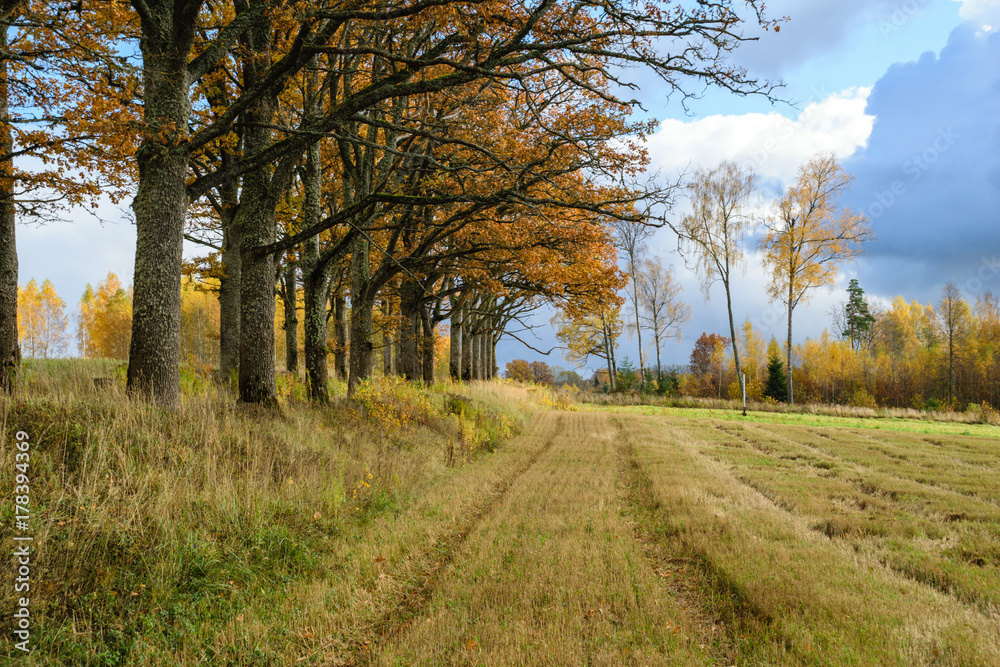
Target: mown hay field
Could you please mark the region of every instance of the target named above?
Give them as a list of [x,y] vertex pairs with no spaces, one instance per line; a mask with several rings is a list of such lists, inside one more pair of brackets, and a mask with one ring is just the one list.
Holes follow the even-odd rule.
[[693,419],[675,415],[658,417],[612,416],[627,464],[631,504],[644,538],[658,544],[668,556],[688,561],[708,614],[726,627],[723,660],[729,664],[915,664],[1000,665],[1000,502],[1000,443],[987,427],[975,427],[976,435],[954,434],[952,425],[882,421],[839,427],[831,420],[818,427],[793,417],[786,423],[704,417]]
[[[575,406],[544,392],[498,383],[418,389],[397,384],[367,387],[356,400],[318,409],[295,403],[293,390],[280,414],[234,409],[209,386],[172,413],[125,401],[114,388],[95,395],[90,378],[41,385],[1,405],[0,417],[9,443],[19,428],[32,433],[32,527],[35,531],[34,650],[20,665],[1000,665],[1000,442],[994,426],[906,420],[839,418],[827,415],[753,414],[643,406]],[[15,657],[10,616],[4,620],[0,656]],[[11,545],[11,506],[3,507],[0,539]],[[5,448],[0,465],[13,471],[13,449]],[[0,491],[12,492],[13,477],[5,473]],[[11,609],[12,586],[0,598]]]

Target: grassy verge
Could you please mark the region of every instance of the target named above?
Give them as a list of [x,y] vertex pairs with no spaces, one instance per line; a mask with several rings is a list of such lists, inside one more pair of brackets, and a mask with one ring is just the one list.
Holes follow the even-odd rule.
[[668,407],[648,405],[623,406],[582,404],[580,408],[607,413],[652,416],[665,416],[697,420],[710,419],[767,425],[792,425],[884,431],[897,431],[907,433],[975,436],[987,438],[1000,438],[1000,426],[988,424],[942,421],[933,421],[925,419],[898,417],[865,417],[841,416],[804,412],[773,412],[748,410],[746,418],[736,409],[728,410],[694,407]]
[[[328,664],[365,633],[362,627],[347,628],[335,618],[374,619],[378,614],[373,572],[405,579],[461,514],[510,462],[511,456],[485,456],[507,442],[540,404],[538,395],[520,389],[479,385],[457,389],[444,385],[421,390],[393,382],[366,385],[352,402],[337,396],[329,407],[311,408],[300,403],[301,390],[289,383],[279,413],[240,409],[229,395],[195,373],[186,373],[187,392],[179,409],[170,412],[124,398],[116,365],[61,361],[28,366],[20,396],[0,399],[0,425],[9,444],[18,430],[30,434],[30,533],[34,538],[30,597],[34,652],[25,664],[49,665],[200,664]],[[6,445],[0,453],[0,495],[13,497],[16,449]],[[0,505],[0,538],[8,555],[14,516],[12,503]],[[10,614],[0,619],[0,655],[15,656]],[[12,610],[14,591],[7,585],[0,592],[0,607]],[[380,553],[368,561],[358,557],[372,549]],[[92,376],[112,379],[96,388]],[[14,562],[9,555],[3,558],[8,573]]]
[[[767,414],[774,423],[782,423],[786,416],[802,415],[806,418],[825,417],[848,419],[863,422],[868,420],[919,422],[930,424],[985,425],[1000,427],[1000,412],[986,405],[972,405],[965,412],[924,410],[908,408],[876,407],[818,404],[790,404],[765,401],[747,401],[748,412],[761,419]],[[575,395],[575,400],[586,405],[617,408],[630,407],[655,407],[669,409],[682,409],[718,413],[742,413],[742,403],[736,400],[672,396],[663,397],[644,394],[607,394],[588,392],[582,392]],[[993,433],[1000,433],[998,427]]]

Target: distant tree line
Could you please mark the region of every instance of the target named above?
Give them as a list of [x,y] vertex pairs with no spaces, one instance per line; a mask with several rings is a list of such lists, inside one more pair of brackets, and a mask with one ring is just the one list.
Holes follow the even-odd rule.
[[[791,370],[796,401],[896,407],[965,409],[970,405],[1000,406],[1000,309],[997,298],[987,291],[970,304],[952,283],[946,285],[937,304],[922,304],[896,297],[888,308],[868,302],[856,280],[850,282],[847,301],[831,311],[831,327],[817,339],[808,339],[792,348],[790,356],[773,337],[768,345],[747,319],[737,342],[747,375],[747,395],[752,399],[788,400],[787,383],[783,392],[776,389],[774,377],[786,377],[789,369],[781,359],[791,357],[795,362]],[[738,399],[739,389],[733,357],[725,352],[730,340],[716,334],[702,333],[692,351],[689,370],[680,383],[682,394]]]

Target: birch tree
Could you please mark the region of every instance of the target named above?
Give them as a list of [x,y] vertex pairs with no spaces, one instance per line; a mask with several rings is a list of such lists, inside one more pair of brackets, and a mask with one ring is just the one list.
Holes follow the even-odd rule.
[[763,254],[764,265],[771,272],[768,290],[771,300],[779,300],[786,305],[787,315],[786,367],[789,403],[794,403],[792,361],[793,311],[799,304],[808,302],[814,289],[824,286],[834,287],[838,269],[843,263],[854,259],[862,253],[861,244],[873,238],[873,234],[864,215],[840,207],[840,200],[849,188],[853,179],[840,165],[832,154],[818,154],[800,168],[798,179],[774,205],[774,211],[766,222],[767,230],[757,246]]
[[692,309],[680,299],[681,286],[675,279],[673,267],[665,268],[660,257],[645,260],[641,269],[633,278],[638,287],[638,305],[641,310],[640,321],[652,334],[656,358],[657,381],[662,380],[661,348],[665,341],[671,338],[681,339],[683,325],[689,321]]
[[711,286],[717,282],[722,282],[725,293],[735,371],[742,390],[744,381],[736,334],[731,291],[733,272],[742,264],[744,253],[744,238],[751,224],[750,203],[757,186],[757,176],[751,169],[739,167],[734,161],[724,161],[712,170],[698,170],[688,186],[692,212],[684,217],[679,229],[675,228],[680,242],[695,258],[695,265],[701,280],[701,285],[706,298]]

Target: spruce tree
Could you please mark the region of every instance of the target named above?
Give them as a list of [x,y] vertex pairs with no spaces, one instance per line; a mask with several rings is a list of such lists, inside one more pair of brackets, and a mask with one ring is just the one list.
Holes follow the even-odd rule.
[[787,390],[787,378],[784,369],[784,364],[778,356],[772,354],[769,359],[767,371],[767,379],[764,391],[764,396],[769,397],[780,402],[787,402],[788,397]]
[[876,318],[870,312],[868,304],[864,296],[864,291],[860,286],[857,279],[851,279],[848,289],[849,300],[845,307],[846,330],[845,335],[849,338],[852,349],[857,349],[859,340],[862,334],[869,331]]

